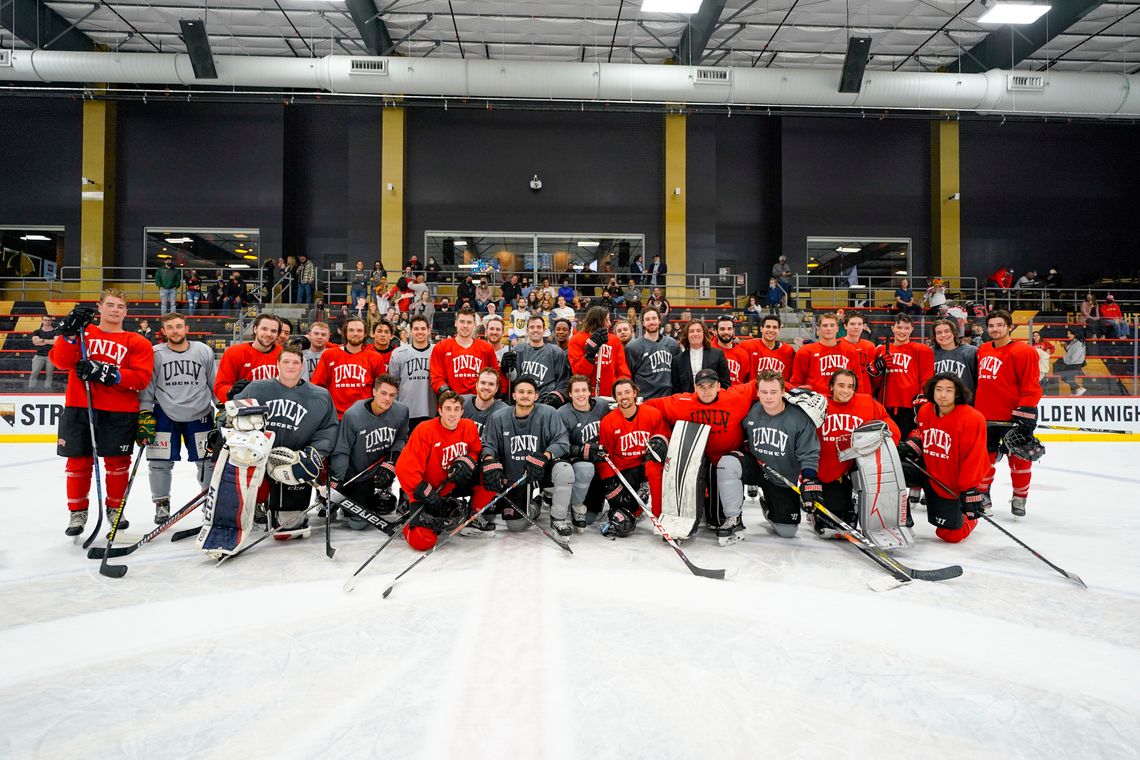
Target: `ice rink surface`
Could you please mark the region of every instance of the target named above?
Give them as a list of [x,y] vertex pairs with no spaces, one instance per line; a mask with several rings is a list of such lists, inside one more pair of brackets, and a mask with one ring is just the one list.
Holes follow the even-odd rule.
[[[1027,519],[1010,516],[1008,468],[1001,463],[994,491],[995,518],[1055,563],[1083,577],[1090,589],[1081,590],[985,523],[956,547],[939,542],[919,511],[916,547],[897,556],[917,568],[962,564],[962,578],[875,593],[866,585],[883,572],[842,541],[823,541],[804,529],[791,541],[770,535],[756,505],[745,505],[746,541],[724,549],[706,532],[685,547],[695,564],[729,570],[723,582],[694,577],[644,522],[632,538],[613,542],[592,531],[573,537],[573,557],[532,530],[486,540],[457,537],[401,580],[388,600],[380,598],[389,578],[417,557],[403,542],[392,542],[348,595],[341,585],[384,536],[334,528],[335,559],[325,558],[321,529],[302,542],[267,542],[219,568],[196,551],[191,540],[172,545],[164,537],[117,561],[131,566],[124,579],[108,579],[67,537],[62,463],[49,444],[0,446],[0,514],[9,533],[0,547],[0,758],[738,758],[781,757],[979,758],[1120,758],[1140,756],[1140,474],[1136,444],[1052,443],[1035,469]],[[144,464],[126,511],[139,536],[153,524]],[[175,467],[175,503],[183,503],[197,491],[189,464]],[[201,522],[194,513],[179,528]]]

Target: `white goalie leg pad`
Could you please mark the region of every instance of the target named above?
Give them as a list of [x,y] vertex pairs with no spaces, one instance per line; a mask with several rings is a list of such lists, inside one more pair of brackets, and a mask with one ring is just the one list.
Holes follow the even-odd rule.
[[[228,445],[223,448],[215,465],[208,495],[203,508],[203,525],[197,537],[197,547],[217,557],[233,553],[245,540],[252,529],[258,490],[265,476],[267,457],[263,457],[259,463],[252,465],[236,465],[232,459],[233,452]],[[274,433],[256,433],[266,438],[271,448]]]
[[854,489],[858,507],[860,528],[876,545],[885,550],[905,549],[913,546],[913,534],[905,527],[908,492],[899,458],[886,422],[872,421],[857,428],[851,433],[850,448],[840,453],[840,460],[854,459],[856,466],[853,473]]
[[708,425],[679,421],[674,426],[662,475],[662,500],[660,522],[674,539],[684,540],[690,537],[696,528],[699,519],[698,482],[701,465],[704,459],[704,451],[710,429]]

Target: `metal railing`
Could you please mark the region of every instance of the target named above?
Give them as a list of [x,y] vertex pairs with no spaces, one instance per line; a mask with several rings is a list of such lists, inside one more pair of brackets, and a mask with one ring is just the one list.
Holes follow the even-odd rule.
[[[788,301],[799,300],[798,305],[804,308],[813,308],[811,301],[814,291],[829,291],[836,295],[828,300],[827,306],[833,307],[840,305],[855,307],[889,307],[894,305],[894,293],[900,286],[901,276],[890,277],[864,276],[855,277],[806,274],[794,274],[790,280],[788,287],[791,291]],[[929,276],[908,278],[915,303],[925,306],[936,280],[940,281],[946,301],[954,303],[969,303],[981,300],[982,296],[977,277],[944,277],[933,275]],[[835,298],[847,301],[843,304],[834,303]]]

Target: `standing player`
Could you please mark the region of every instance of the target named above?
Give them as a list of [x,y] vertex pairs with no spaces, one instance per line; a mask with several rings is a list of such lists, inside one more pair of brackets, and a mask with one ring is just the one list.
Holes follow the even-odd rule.
[[501,364],[503,355],[509,350],[509,346],[503,344],[502,340],[504,332],[504,325],[501,316],[495,315],[485,317],[482,322],[485,341],[490,344],[495,353],[496,358]]
[[938,319],[933,324],[935,342],[934,353],[934,374],[952,374],[958,377],[964,386],[970,393],[971,398],[977,386],[977,347],[969,343],[960,343],[958,323],[951,319]]
[[[253,382],[235,396],[235,400],[252,399],[269,410],[265,417],[265,430],[276,433],[274,447],[269,455],[268,473],[273,482],[268,489],[267,508],[276,518],[273,522],[280,526],[288,524],[309,508],[312,494],[311,484],[319,477],[324,459],[330,455],[336,442],[338,424],[336,411],[328,391],[301,379],[304,365],[302,352],[297,347],[285,346],[280,349],[277,365],[277,377]],[[306,521],[288,531],[278,531],[274,536],[279,540],[307,537],[311,532]]]
[[214,387],[215,396],[220,403],[232,398],[251,382],[257,380],[271,379],[277,377],[277,360],[280,348],[277,341],[282,325],[276,316],[263,312],[255,318],[253,324],[253,340],[248,343],[235,344],[225,350],[218,366]]
[[554,321],[550,328],[551,332],[552,342],[559,348],[564,351],[568,352],[573,328],[570,321],[563,318],[559,318]]
[[565,403],[565,392],[569,369],[565,352],[544,340],[545,322],[539,314],[528,318],[526,325],[526,343],[520,343],[513,349],[515,368],[519,375],[529,375],[537,381],[540,402],[556,408]]
[[409,333],[410,340],[393,351],[388,372],[399,381],[399,401],[409,409],[409,431],[437,413],[437,399],[430,382],[430,359],[434,347],[430,342],[431,329],[429,320],[422,314],[417,314],[410,320]]
[[827,394],[831,375],[838,369],[848,369],[854,371],[859,367],[859,354],[849,343],[838,341],[839,320],[835,313],[829,312],[820,315],[816,342],[805,345],[795,355],[790,385],[794,387],[806,387],[818,393]]
[[487,367],[499,371],[499,364],[493,349],[487,342],[475,337],[476,318],[472,309],[464,307],[456,314],[455,321],[456,337],[440,340],[433,349],[430,362],[431,386],[438,395],[448,389],[460,394],[474,394],[477,380],[481,371]]
[[862,337],[866,327],[864,316],[857,312],[848,312],[844,318],[845,329],[846,335],[841,339],[852,346],[859,355],[859,366],[850,368],[857,374],[858,392],[868,395],[872,394],[873,388],[868,369],[876,357],[876,348],[874,343]]
[[303,350],[305,365],[303,378],[309,380],[318,363],[323,352],[328,345],[331,333],[328,323],[321,321],[310,324],[307,336],[309,343],[309,347]]
[[388,368],[392,353],[398,344],[398,341],[394,341],[394,326],[386,319],[381,319],[373,325],[371,351],[377,354],[380,359],[379,365],[381,374],[388,372]]
[[375,380],[385,373],[386,362],[378,352],[369,349],[364,344],[365,323],[361,318],[351,317],[344,324],[345,345],[341,347],[331,346],[324,351],[312,375],[311,384],[325,388],[332,398],[338,417],[343,416],[352,405],[361,400],[371,398]]
[[883,346],[878,349],[876,357],[868,369],[880,384],[881,400],[898,427],[902,437],[906,439],[914,428],[915,409],[928,400],[922,395],[923,385],[934,375],[934,355],[932,349],[925,344],[911,341],[913,323],[910,316],[899,313],[892,328],[893,340],[890,346]]
[[[514,406],[499,410],[488,420],[481,437],[483,448],[481,459],[483,484],[490,492],[501,493],[525,472],[531,485],[553,489],[550,511],[550,526],[563,538],[573,533],[568,513],[574,475],[572,466],[562,459],[569,453],[569,438],[556,410],[537,402],[537,385],[533,379],[524,375],[515,381],[513,391]],[[508,506],[502,512],[509,531],[522,531],[529,525]],[[528,488],[513,490],[506,498],[516,510],[528,510]]]
[[660,334],[661,324],[660,312],[654,307],[647,307],[642,314],[643,336],[630,341],[624,349],[632,380],[646,399],[668,396],[672,391],[671,368],[673,359],[681,353],[680,345],[671,337]]
[[486,423],[494,413],[509,406],[498,397],[501,380],[499,373],[491,368],[485,368],[479,373],[474,394],[461,396],[464,417],[471,420],[476,426],[478,432],[481,436]]
[[174,462],[181,460],[181,450],[185,445],[187,461],[195,463],[199,487],[204,490],[209,486],[213,469],[206,442],[214,423],[214,398],[215,354],[205,343],[187,340],[187,326],[183,315],[174,312],[161,316],[161,329],[166,341],[153,346],[154,373],[151,382],[140,395],[139,427],[153,426],[153,439],[147,447],[149,479],[152,500],[155,506],[154,523],[162,524],[170,516],[170,495]]
[[738,345],[736,339],[736,327],[735,322],[730,316],[722,315],[717,320],[714,347],[719,348],[724,354],[728,368],[731,385],[735,385],[747,382],[752,379],[751,368],[751,355],[742,345]]
[[626,361],[624,347],[617,336],[610,334],[610,317],[606,307],[594,306],[589,309],[578,330],[570,340],[568,354],[571,372],[592,378],[595,386],[594,393],[600,396],[613,396],[612,388],[615,379],[631,376]]
[[[402,455],[396,463],[396,472],[402,490],[409,500],[411,512],[423,505],[421,518],[404,527],[404,536],[413,549],[425,551],[435,545],[439,535],[456,518],[445,499],[470,495],[470,511],[478,511],[490,502],[494,495],[478,484],[476,464],[482,449],[482,443],[473,422],[463,418],[463,405],[457,393],[445,390],[438,398],[438,416],[423,423],[412,432]],[[494,537],[495,524],[484,516],[478,516],[461,535]]]
[[601,421],[609,412],[608,399],[595,399],[590,396],[590,380],[582,375],[572,375],[566,388],[571,402],[558,408],[558,415],[567,431],[570,451],[567,458],[574,470],[574,481],[570,501],[572,522],[575,528],[585,527],[589,523],[587,512],[599,513],[602,497],[600,481],[596,476],[596,465],[603,460],[605,450],[598,442]]
[[[988,422],[1013,422],[1025,434],[1031,436],[1037,425],[1037,406],[1043,393],[1038,378],[1037,353],[1025,342],[1012,340],[1013,319],[1008,310],[991,311],[987,318],[987,328],[991,341],[982,344],[977,353],[978,373],[975,406]],[[1013,492],[1011,510],[1014,515],[1023,517],[1031,479],[1031,461],[1009,454],[1009,462]],[[1001,439],[1009,429],[1009,425],[994,425],[989,428],[987,442],[990,465],[981,490],[988,494],[996,473],[995,465]]]
[[[926,383],[926,395],[933,400],[919,408],[915,432],[899,446],[899,455],[904,464],[908,485],[920,487],[925,491],[928,519],[940,539],[952,543],[960,542],[973,531],[979,515],[988,511],[990,502],[984,483],[991,465],[984,451],[986,435],[986,421],[980,412],[969,406],[969,393],[959,378],[952,374],[938,374]],[[918,463],[932,475],[932,479],[907,464]],[[935,480],[955,490],[950,493]]]
[[[660,516],[661,510],[663,464],[668,453],[669,428],[660,412],[651,406],[637,403],[639,389],[629,378],[622,378],[614,383],[615,398],[618,408],[605,415],[601,422],[598,442],[632,488],[640,490],[646,483],[650,494],[649,505],[654,516]],[[615,538],[626,537],[633,532],[640,509],[634,497],[621,481],[610,464],[602,460],[597,465],[597,474],[602,480],[602,492],[609,505],[608,524],[602,528],[605,535]]]
[[[150,384],[153,371],[153,351],[150,342],[137,333],[123,330],[123,321],[127,313],[127,302],[121,290],[106,289],[101,292],[97,309],[99,325],[91,324],[96,311],[86,304],[77,305],[60,323],[56,340],[49,354],[49,361],[58,369],[68,371],[64,411],[59,420],[57,454],[66,458],[66,490],[70,520],[65,535],[73,536],[81,534],[87,520],[94,456],[102,456],[105,472],[105,510],[114,525],[126,490],[132,448],[139,431],[139,393]],[[82,356],[78,339],[83,332],[87,355]],[[129,522],[119,519],[118,528],[128,528]],[[89,409],[93,409],[94,422],[90,419]],[[96,450],[92,450],[93,434]]]
[[[372,398],[359,400],[346,411],[340,424],[330,462],[330,500],[335,504],[331,492],[337,488],[336,484],[345,482],[365,470],[380,458],[386,460],[374,470],[370,478],[360,479],[338,490],[359,505],[372,510],[390,523],[396,519],[396,500],[390,489],[396,474],[396,462],[408,439],[409,431],[409,409],[396,400],[399,390],[399,381],[391,375],[381,374],[374,381]],[[359,516],[346,512],[346,523],[352,530],[365,530],[370,524]]]
[[830,392],[825,419],[817,432],[820,443],[818,478],[822,486],[822,499],[828,510],[850,525],[855,525],[857,521],[855,509],[852,504],[853,488],[851,473],[856,463],[852,460],[840,461],[838,444],[849,437],[851,432],[865,423],[877,420],[884,421],[890,429],[893,441],[897,444],[900,440],[898,428],[884,407],[869,394],[859,392],[859,381],[855,371],[844,369],[835,371],[830,380]]
[[[743,424],[745,452],[731,452],[719,460],[717,478],[724,520],[717,531],[719,543],[724,546],[743,540],[744,527],[740,518],[744,495],[742,484],[761,486],[763,493],[763,514],[779,537],[790,538],[796,534],[802,509],[812,514],[822,499],[822,486],[818,478],[819,448],[815,423],[802,409],[786,402],[784,396],[784,380],[781,374],[769,370],[761,372],[755,382],[758,403],[753,405]],[[766,477],[761,461],[792,482],[799,481],[800,495],[776,480]]]
[[761,325],[761,337],[744,341],[739,346],[750,358],[749,377],[754,378],[763,370],[773,370],[781,373],[787,381],[791,379],[795,357],[795,348],[778,340],[781,324],[780,318],[772,314],[763,318]]

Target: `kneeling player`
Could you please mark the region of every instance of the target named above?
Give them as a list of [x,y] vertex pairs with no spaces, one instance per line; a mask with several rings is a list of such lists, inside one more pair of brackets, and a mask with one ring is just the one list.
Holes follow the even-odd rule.
[[[916,428],[912,435],[899,446],[899,455],[903,462],[909,485],[923,488],[926,497],[928,520],[936,528],[935,533],[942,540],[953,543],[961,542],[974,530],[979,514],[989,511],[989,496],[982,489],[990,465],[986,449],[986,421],[982,414],[970,406],[969,392],[957,376],[946,373],[934,376],[926,385],[923,393],[932,401],[921,406],[916,416]],[[914,468],[915,463],[926,470],[931,477]]]
[[[372,512],[389,524],[396,519],[397,500],[391,489],[396,473],[396,460],[408,440],[409,409],[396,400],[399,390],[399,381],[391,375],[383,374],[374,379],[373,398],[357,401],[344,414],[330,462],[330,502],[338,503],[332,492],[337,490],[355,504]],[[365,530],[372,522],[351,510],[350,506],[344,506],[346,524],[352,530]],[[361,478],[338,489],[335,483],[344,483],[364,471],[382,457],[384,462],[373,469],[371,477]]]
[[[452,391],[445,391],[437,398],[438,417],[422,422],[411,434],[396,465],[396,473],[402,490],[409,500],[411,513],[424,507],[403,529],[404,536],[413,549],[425,551],[434,546],[443,532],[452,529],[471,512],[477,512],[490,502],[494,496],[477,482],[476,465],[482,446],[475,423],[463,417],[463,403],[459,395]],[[494,524],[480,515],[462,535],[494,535]],[[471,496],[469,507],[457,501],[457,497]]]
[[[744,494],[742,484],[761,486],[764,514],[777,535],[787,538],[795,537],[801,517],[801,507],[811,514],[822,499],[822,486],[818,479],[819,443],[813,418],[797,405],[785,402],[783,374],[770,370],[763,370],[756,379],[758,403],[754,404],[742,424],[747,452],[731,452],[720,459],[717,468],[717,481],[725,521],[716,532],[722,547],[742,540],[745,528],[740,520]],[[765,473],[765,465],[791,482],[800,481],[800,498],[776,476]]]
[[575,528],[583,528],[592,521],[587,518],[588,512],[600,513],[603,497],[600,478],[596,477],[596,465],[604,460],[605,448],[598,443],[601,420],[609,413],[609,398],[593,399],[590,393],[590,380],[582,375],[572,375],[569,380],[566,391],[572,403],[558,407],[558,414],[566,429],[569,438],[570,452],[567,458],[574,470],[574,479],[570,502],[572,522]]
[[[572,465],[562,459],[569,451],[569,438],[557,411],[548,406],[537,403],[537,383],[530,375],[523,375],[515,381],[512,394],[516,405],[496,411],[484,426],[482,437],[483,449],[481,461],[483,482],[487,489],[496,493],[503,493],[509,484],[526,474],[531,485],[551,489],[550,526],[563,538],[572,534],[572,526],[569,516],[569,505],[574,476]],[[503,509],[503,517],[510,531],[523,531],[529,524],[516,510],[532,510],[526,514],[537,516],[529,503],[529,488],[519,488],[510,492],[504,500],[510,504]]]
[[[618,408],[610,412],[602,419],[599,435],[599,443],[609,454],[610,460],[629,484],[641,494],[648,488],[650,506],[655,516],[661,513],[661,485],[663,464],[668,452],[668,440],[670,432],[661,413],[650,405],[637,405],[639,389],[629,378],[622,378],[613,383],[614,395]],[[605,497],[609,505],[608,522],[603,531],[606,536],[625,537],[633,532],[640,509],[633,495],[605,460],[597,465]]]

